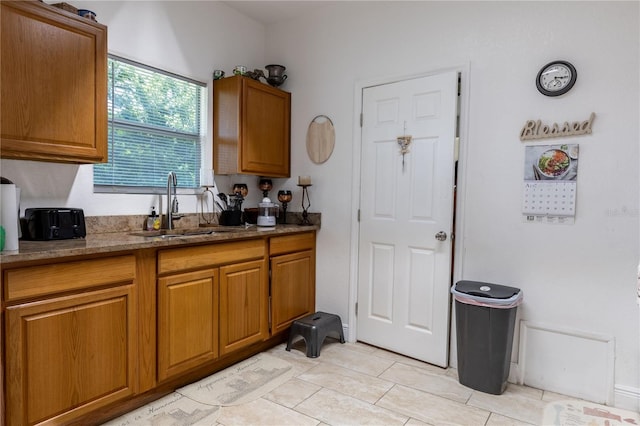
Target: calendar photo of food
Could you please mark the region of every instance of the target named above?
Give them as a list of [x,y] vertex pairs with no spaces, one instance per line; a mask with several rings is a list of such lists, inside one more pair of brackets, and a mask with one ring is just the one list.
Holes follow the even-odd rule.
[[577,144],[563,144],[559,145],[547,145],[529,146],[525,147],[525,168],[524,181],[541,180],[569,181],[577,179],[579,146]]

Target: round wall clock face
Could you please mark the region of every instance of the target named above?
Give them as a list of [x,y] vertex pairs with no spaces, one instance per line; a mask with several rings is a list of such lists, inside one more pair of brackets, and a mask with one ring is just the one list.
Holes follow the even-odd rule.
[[542,67],[537,76],[536,86],[541,93],[547,96],[559,96],[569,91],[575,83],[577,78],[577,72],[574,66],[568,62],[564,61],[554,61]]

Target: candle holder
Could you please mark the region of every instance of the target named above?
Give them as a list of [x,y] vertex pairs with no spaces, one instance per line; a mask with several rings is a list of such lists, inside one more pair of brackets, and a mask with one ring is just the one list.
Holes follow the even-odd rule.
[[288,203],[292,200],[292,192],[289,190],[281,190],[279,191],[278,192],[278,200],[282,203],[283,211],[283,217],[281,221],[281,224],[286,224],[286,215],[287,207]]
[[233,187],[233,193],[242,195],[243,198],[246,198],[248,194],[248,188],[246,184],[242,183],[235,183]]
[[[298,184],[298,186],[302,187],[303,191],[302,198],[302,221],[298,224],[301,225],[308,226],[313,224],[309,221],[308,214],[308,210],[310,207],[310,201],[307,188],[313,185],[309,184]],[[305,205],[305,197],[306,199],[306,208]]]
[[269,192],[272,188],[272,179],[262,178],[259,181],[259,189],[263,191],[263,198],[267,198]]

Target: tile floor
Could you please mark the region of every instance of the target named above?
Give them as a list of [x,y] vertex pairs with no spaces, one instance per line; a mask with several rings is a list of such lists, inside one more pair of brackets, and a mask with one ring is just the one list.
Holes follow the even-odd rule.
[[327,339],[318,358],[313,359],[305,357],[303,340],[298,342],[288,353],[284,344],[272,348],[268,353],[292,363],[295,370],[294,377],[280,387],[256,400],[242,405],[222,407],[213,426],[254,425],[469,425],[475,426],[536,425],[541,424],[544,406],[553,400],[568,399],[565,396],[527,387],[509,384],[504,394],[497,396],[475,391],[458,384],[456,369],[444,369],[360,343],[341,343]]

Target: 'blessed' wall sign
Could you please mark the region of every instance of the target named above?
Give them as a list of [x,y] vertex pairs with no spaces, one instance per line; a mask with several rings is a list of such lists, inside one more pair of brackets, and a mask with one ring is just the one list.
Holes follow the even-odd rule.
[[595,113],[591,113],[590,118],[584,121],[564,122],[561,127],[557,122],[550,125],[542,123],[540,120],[528,120],[522,128],[520,136],[521,141],[527,140],[571,136],[590,134],[592,133],[592,124],[595,117]]

